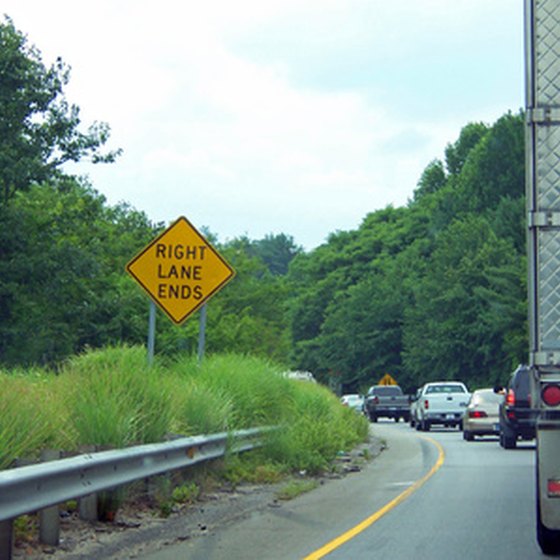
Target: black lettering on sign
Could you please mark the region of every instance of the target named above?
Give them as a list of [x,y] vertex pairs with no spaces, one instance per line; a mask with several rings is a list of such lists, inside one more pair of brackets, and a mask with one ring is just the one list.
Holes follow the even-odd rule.
[[157,273],[158,278],[167,279],[175,279],[202,280],[202,266],[191,266],[181,265],[179,268],[175,265],[171,265],[166,268],[165,265],[158,264]]
[[203,245],[192,245],[176,244],[156,243],[156,258],[166,259],[187,260],[204,260],[207,246]]
[[203,298],[203,293],[202,286],[196,285],[193,287],[183,284],[159,283],[157,291],[158,299],[188,299],[192,298],[197,301]]

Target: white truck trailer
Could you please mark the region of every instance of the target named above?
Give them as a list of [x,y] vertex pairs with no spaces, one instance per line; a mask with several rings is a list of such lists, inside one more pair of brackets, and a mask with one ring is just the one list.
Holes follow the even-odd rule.
[[532,373],[532,402],[539,410],[537,423],[536,498],[536,529],[538,543],[545,554],[560,554],[560,0],[525,0],[526,86],[526,179],[529,275],[529,315],[530,335],[529,362]]

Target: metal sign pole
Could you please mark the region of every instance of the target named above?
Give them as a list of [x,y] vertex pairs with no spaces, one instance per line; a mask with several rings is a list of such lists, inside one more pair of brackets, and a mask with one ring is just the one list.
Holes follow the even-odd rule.
[[199,329],[198,352],[198,362],[200,366],[204,355],[205,345],[205,334],[206,326],[207,312],[206,303],[200,308]]
[[149,314],[148,337],[147,346],[148,354],[147,358],[149,367],[151,366],[154,358],[155,338],[156,312],[156,306],[153,300],[150,300]]

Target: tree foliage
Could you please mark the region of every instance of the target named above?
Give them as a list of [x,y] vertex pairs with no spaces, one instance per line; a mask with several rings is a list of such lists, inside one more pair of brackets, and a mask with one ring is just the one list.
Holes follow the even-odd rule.
[[59,58],[48,68],[42,61],[39,51],[28,43],[27,38],[15,28],[11,20],[6,17],[0,27],[0,204],[6,206],[17,191],[27,189],[33,184],[37,184],[56,177],[66,161],[79,161],[85,157],[91,157],[94,163],[113,161],[118,152],[101,153],[100,149],[109,139],[109,126],[104,123],[93,123],[85,133],[80,131],[79,108],[65,100],[63,89],[69,80],[70,70]]
[[141,300],[123,278],[124,264],[155,232],[145,215],[125,207],[107,208],[104,199],[89,187],[68,178],[55,187],[47,184],[33,186],[25,193],[17,193],[10,206],[0,208],[0,216],[3,226],[0,230],[0,354],[5,364],[52,363],[88,346],[98,347],[116,340],[139,342],[134,317],[139,315]]
[[506,114],[491,126],[478,123],[466,125],[456,142],[447,146],[445,167],[438,159],[429,163],[419,181],[413,200],[404,208],[388,208],[368,214],[357,231],[337,233],[311,254],[295,259],[290,275],[297,285],[291,306],[292,320],[292,357],[300,367],[314,368],[320,379],[353,390],[375,383],[388,371],[409,390],[425,381],[436,379],[462,379],[477,386],[505,379],[510,369],[525,357],[526,345],[526,306],[524,240],[524,172],[522,115]]

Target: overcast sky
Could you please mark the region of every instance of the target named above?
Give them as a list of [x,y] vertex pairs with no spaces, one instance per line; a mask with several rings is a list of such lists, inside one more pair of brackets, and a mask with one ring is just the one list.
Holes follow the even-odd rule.
[[435,158],[442,158],[446,144],[456,140],[462,127],[473,120],[491,124],[507,111],[517,112],[524,105],[523,0],[161,0],[157,2],[145,0],[0,0],[0,8],[42,53],[46,65],[59,56],[73,68],[66,98],[80,107],[84,125],[94,120],[107,122],[112,130],[110,146],[123,148],[123,155],[114,165],[80,166],[76,172],[88,175],[95,189],[104,194],[111,205],[124,200],[153,220],[170,223],[183,214],[197,227],[207,226],[222,241],[246,234],[251,240],[280,232],[293,236],[296,243],[312,250],[335,231],[357,229],[366,214],[389,205],[402,206],[410,199],[425,166]]

